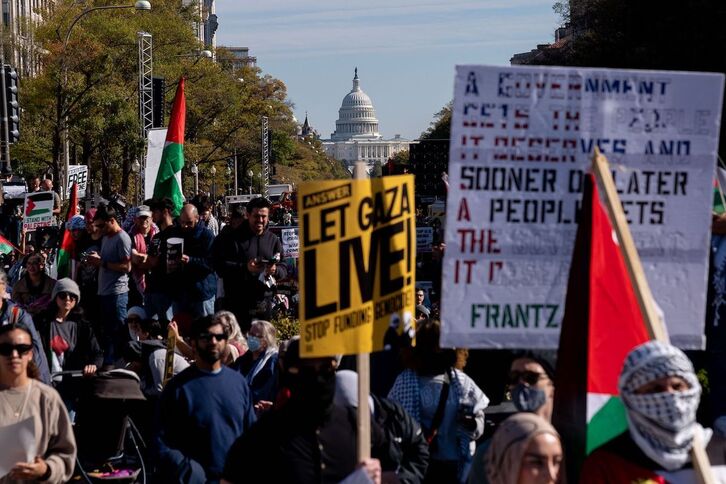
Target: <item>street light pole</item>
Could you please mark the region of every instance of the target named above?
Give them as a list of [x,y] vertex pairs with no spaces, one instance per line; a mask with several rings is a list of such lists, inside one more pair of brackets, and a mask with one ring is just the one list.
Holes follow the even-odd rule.
[[238,195],[238,166],[237,151],[235,147],[234,152],[234,196]]
[[250,169],[247,173],[249,180],[249,193],[251,196],[252,192],[252,188],[254,172]]
[[[62,63],[61,67],[63,88],[67,88],[68,78],[68,67],[66,61],[66,49],[73,29],[80,19],[94,11],[100,10],[123,9],[133,8],[138,11],[147,11],[151,10],[151,3],[146,0],[138,0],[132,5],[110,5],[90,7],[84,10],[74,18],[69,27],[64,38],[62,49]],[[60,120],[62,122],[61,133],[63,148],[63,163],[64,167],[61,179],[61,193],[64,198],[67,198],[67,191],[69,164],[69,147],[68,124],[68,116],[65,112],[65,106],[63,106],[59,114],[64,114]],[[60,105],[60,98],[58,102]]]
[[195,179],[194,186],[194,196],[195,198],[198,194],[199,190],[199,184],[198,167],[196,163],[192,164],[191,171],[194,175]]
[[216,180],[215,176],[217,171],[215,166],[213,164],[210,169],[210,173],[212,177],[212,198],[213,202],[216,202]]

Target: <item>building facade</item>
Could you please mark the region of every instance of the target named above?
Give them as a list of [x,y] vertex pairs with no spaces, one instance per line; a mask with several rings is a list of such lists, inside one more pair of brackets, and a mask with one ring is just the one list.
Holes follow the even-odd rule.
[[42,21],[43,15],[54,4],[54,0],[2,0],[2,37],[4,42],[3,49],[5,63],[14,66],[22,77],[34,76],[39,72],[41,64],[40,60],[41,51],[35,44],[31,26],[36,25]]
[[322,141],[323,147],[328,155],[341,161],[351,170],[357,160],[365,161],[371,171],[377,162],[383,166],[390,157],[401,151],[407,151],[411,142],[397,135],[390,139],[384,139],[379,130],[379,122],[376,116],[373,104],[370,98],[360,87],[360,81],[356,68],[351,91],[344,97],[340,108],[335,130],[331,135],[330,139]]
[[218,19],[216,12],[215,0],[183,0],[183,5],[188,7],[194,4],[197,8],[193,28],[196,36],[201,43],[208,49],[214,52],[217,46],[216,37],[216,32],[218,28]]

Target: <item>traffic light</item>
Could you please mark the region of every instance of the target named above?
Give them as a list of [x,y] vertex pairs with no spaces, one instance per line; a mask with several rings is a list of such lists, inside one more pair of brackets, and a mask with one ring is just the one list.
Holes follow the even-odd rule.
[[20,110],[18,94],[18,74],[15,68],[9,65],[5,65],[3,71],[5,78],[5,100],[7,108],[9,144],[19,141],[20,132],[19,129]]

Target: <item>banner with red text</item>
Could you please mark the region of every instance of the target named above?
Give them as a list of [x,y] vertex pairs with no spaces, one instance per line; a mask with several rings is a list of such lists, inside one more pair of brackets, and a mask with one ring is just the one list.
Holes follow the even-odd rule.
[[664,314],[672,343],[684,348],[701,348],[703,344],[713,179],[719,134],[724,77],[720,74],[622,70],[532,67],[457,66],[451,138],[442,296],[442,345],[487,348],[552,348],[557,347],[571,256],[579,216],[584,178],[596,146],[607,156],[652,292]]

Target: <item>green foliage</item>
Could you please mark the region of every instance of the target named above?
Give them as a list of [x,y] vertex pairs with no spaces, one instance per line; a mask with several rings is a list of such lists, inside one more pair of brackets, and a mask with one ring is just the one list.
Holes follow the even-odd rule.
[[421,140],[442,139],[450,139],[451,125],[452,102],[447,103],[441,110],[434,115],[434,120],[429,127],[420,137]]
[[299,325],[299,321],[297,318],[287,317],[272,319],[271,324],[276,328],[278,341],[283,341],[291,339],[294,336],[299,335],[300,330]]
[[[267,115],[272,133],[272,159],[294,171],[291,178],[328,177],[341,176],[344,170],[328,164],[324,155],[300,148],[295,136],[296,130],[285,84],[252,67],[232,69],[232,54],[223,48],[216,51],[218,62],[196,57],[201,48],[190,27],[194,7],[180,7],[178,0],[153,0],[153,11],[135,13],[133,9],[92,11],[75,23],[66,48],[63,41],[73,20],[82,13],[85,5],[73,0],[59,0],[33,32],[36,43],[49,53],[43,57],[43,69],[36,77],[24,79],[20,86],[23,111],[21,142],[13,147],[13,157],[20,161],[15,171],[28,175],[49,171],[59,175],[63,121],[67,116],[73,163],[90,164],[92,177],[100,182],[105,194],[114,191],[129,192],[132,161],[144,155],[138,116],[138,59],[137,32],[146,31],[153,35],[153,75],[167,78],[166,111],[168,117],[179,77],[186,77],[186,103],[187,109],[185,146],[186,168],[184,175],[185,193],[191,193],[194,181],[188,169],[195,163],[199,166],[200,189],[209,192],[214,185],[220,195],[224,186],[234,184],[225,171],[236,152],[242,186],[248,170],[261,171],[261,118]],[[213,179],[210,170],[213,164],[217,171]]]

